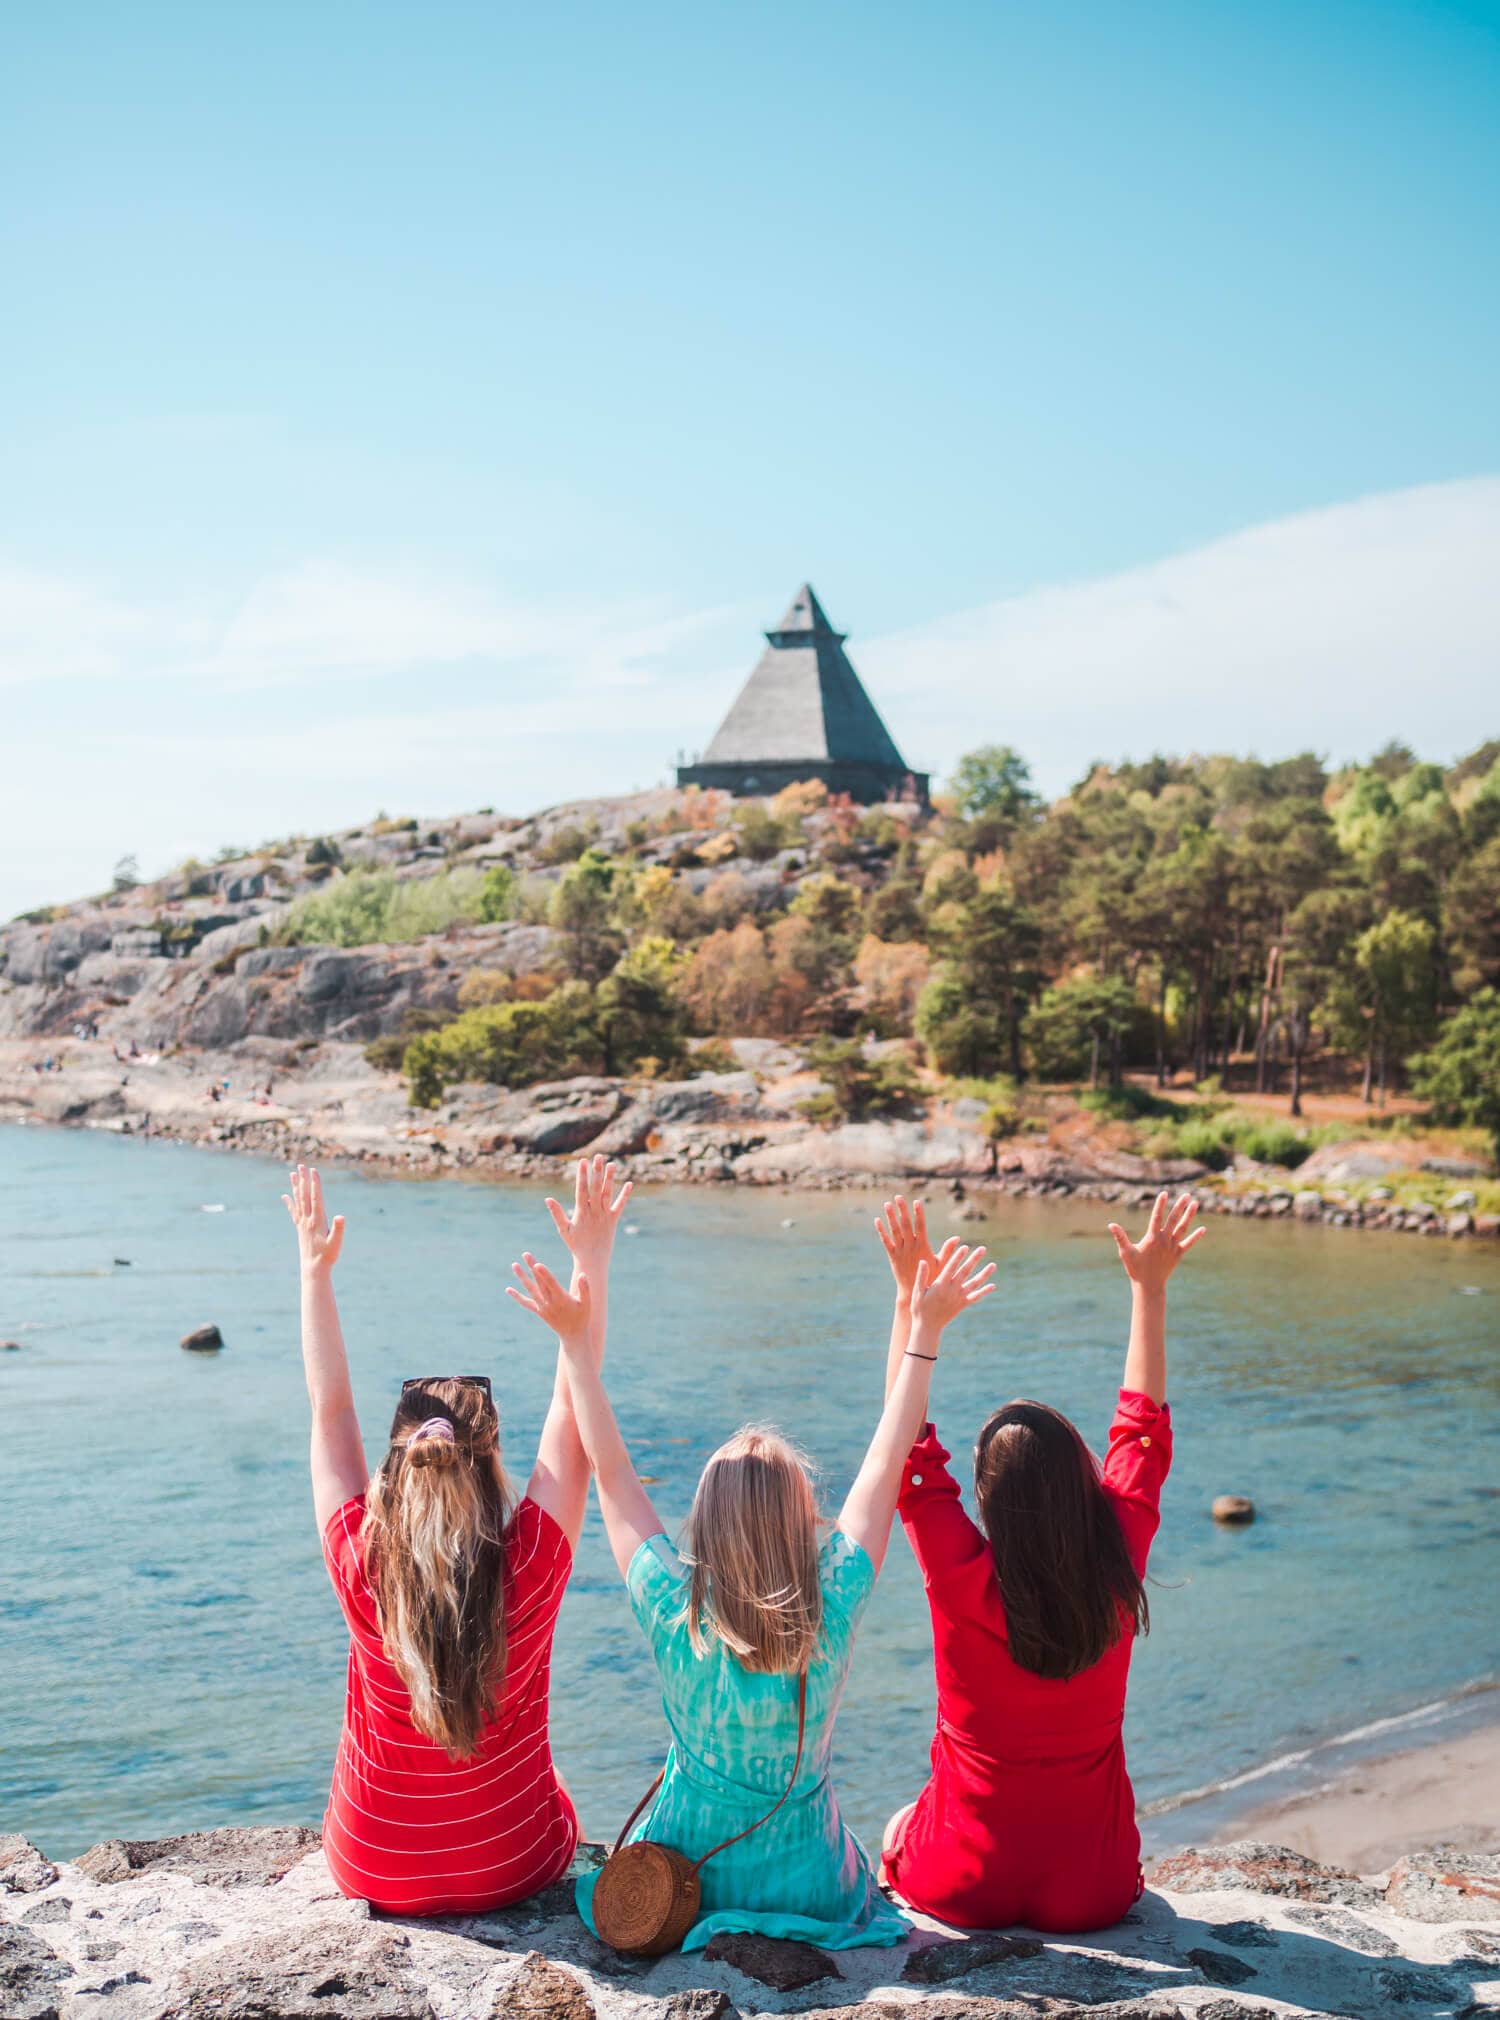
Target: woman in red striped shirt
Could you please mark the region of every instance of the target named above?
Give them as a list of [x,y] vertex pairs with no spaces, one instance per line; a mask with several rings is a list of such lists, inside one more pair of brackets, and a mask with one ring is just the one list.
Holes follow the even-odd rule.
[[[483,1912],[520,1900],[563,1875],[579,1840],[576,1813],[553,1765],[547,1731],[551,1640],[583,1516],[590,1477],[561,1360],[528,1491],[515,1503],[501,1463],[498,1420],[487,1377],[435,1377],[405,1383],[384,1458],[370,1478],[355,1412],[331,1277],[345,1231],[342,1216],[327,1224],[318,1173],[299,1165],[285,1201],[297,1231],[301,1264],[303,1353],[313,1415],[311,1461],[315,1508],[328,1567],[350,1635],[345,1717],[324,1824],[324,1853],[340,1890],[388,1912],[424,1915]],[[597,1158],[579,1165],[573,1212],[547,1201],[579,1274],[588,1272],[594,1334],[602,1349],[609,1259],[628,1185],[615,1194],[614,1167]]]

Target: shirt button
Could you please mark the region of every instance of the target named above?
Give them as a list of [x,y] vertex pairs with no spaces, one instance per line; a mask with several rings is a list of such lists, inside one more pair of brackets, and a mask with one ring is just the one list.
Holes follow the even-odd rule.
[[1151,1438],[1149,1434],[1142,1434],[1139,1441],[1142,1448],[1149,1448],[1152,1442]]
[[911,1476],[911,1484],[914,1486],[920,1486],[923,1482],[923,1475],[918,1472],[914,1472]]

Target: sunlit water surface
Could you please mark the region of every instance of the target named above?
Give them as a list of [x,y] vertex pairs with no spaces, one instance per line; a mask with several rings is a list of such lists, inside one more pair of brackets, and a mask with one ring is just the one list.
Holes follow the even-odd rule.
[[[0,1357],[4,1468],[0,1507],[0,1829],[22,1830],[58,1856],[108,1836],[144,1836],[248,1818],[318,1820],[342,1711],[345,1635],[320,1560],[309,1498],[294,1251],[274,1164],[195,1149],[9,1127],[0,1131],[0,1334],[22,1348]],[[1153,1633],[1137,1652],[1126,1733],[1143,1805],[1238,1774],[1290,1749],[1451,1693],[1500,1669],[1500,1247],[1217,1220],[1173,1288],[1169,1346],[1177,1454],[1153,1565]],[[699,1190],[638,1194],[615,1268],[609,1377],[621,1420],[669,1528],[681,1522],[705,1455],[744,1419],[774,1419],[814,1454],[834,1510],[874,1425],[890,1296],[866,1193],[814,1199]],[[338,1283],[366,1443],[378,1454],[401,1376],[492,1370],[511,1469],[524,1480],[553,1374],[548,1341],[501,1293],[519,1248],[554,1249],[539,1190],[332,1174],[328,1191],[351,1225]],[[987,1409],[1016,1393],[1053,1401],[1102,1443],[1120,1370],[1129,1303],[1099,1207],[1003,1202],[983,1230],[1000,1262],[1001,1293],[952,1334],[934,1385],[936,1420],[960,1465]],[[592,1511],[555,1641],[555,1751],[593,1833],[612,1832],[660,1760],[663,1725],[646,1655]],[[898,1535],[863,1629],[838,1732],[838,1783],[851,1823],[870,1838],[923,1777],[933,1703],[928,1620],[913,1562]],[[1247,1531],[1219,1531],[1206,1511],[1221,1490],[1253,1494],[1261,1519]],[[181,1353],[178,1336],[211,1319],[228,1341],[217,1358]]]

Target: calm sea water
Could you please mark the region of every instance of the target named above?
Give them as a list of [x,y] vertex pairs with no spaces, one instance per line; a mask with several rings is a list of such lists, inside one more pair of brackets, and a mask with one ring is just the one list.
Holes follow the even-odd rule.
[[[0,1506],[0,1829],[22,1830],[58,1856],[108,1836],[145,1836],[248,1818],[318,1820],[340,1720],[345,1641],[318,1552],[308,1487],[294,1251],[273,1163],[187,1148],[9,1127],[0,1131],[0,1333],[22,1349],[0,1357],[4,1466]],[[1170,1346],[1178,1454],[1154,1560],[1153,1633],[1136,1654],[1127,1743],[1143,1804],[1230,1777],[1296,1747],[1451,1693],[1500,1669],[1500,1247],[1217,1221],[1174,1287]],[[741,1420],[774,1419],[812,1451],[835,1509],[874,1424],[888,1321],[888,1274],[871,1232],[869,1195],[809,1199],[697,1190],[639,1194],[616,1262],[609,1372],[620,1417],[669,1527],[683,1518],[702,1459]],[[333,1174],[328,1192],[351,1226],[338,1284],[366,1441],[377,1452],[403,1374],[492,1370],[512,1469],[524,1479],[553,1374],[549,1344],[501,1292],[520,1247],[555,1248],[540,1191]],[[934,1390],[937,1423],[960,1460],[989,1406],[1017,1393],[1052,1400],[1102,1442],[1122,1361],[1129,1302],[1098,1208],[1003,1202],[984,1231],[1000,1261],[1002,1293],[951,1335]],[[649,1666],[592,1512],[556,1639],[555,1751],[593,1833],[612,1832],[655,1769],[663,1730]],[[869,1837],[921,1783],[933,1711],[928,1628],[918,1580],[898,1535],[860,1641],[839,1730],[839,1784],[852,1824]],[[1207,1504],[1228,1489],[1253,1494],[1262,1518],[1245,1532],[1217,1531]],[[178,1336],[211,1319],[228,1341],[218,1358],[184,1355]]]

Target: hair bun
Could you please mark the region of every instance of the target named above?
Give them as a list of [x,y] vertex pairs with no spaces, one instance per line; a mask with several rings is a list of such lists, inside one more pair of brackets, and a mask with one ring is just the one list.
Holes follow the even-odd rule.
[[413,1439],[406,1448],[407,1464],[419,1468],[443,1469],[456,1465],[460,1456],[460,1448],[453,1440],[435,1437]]

